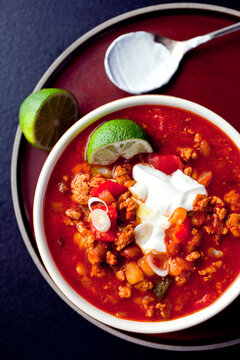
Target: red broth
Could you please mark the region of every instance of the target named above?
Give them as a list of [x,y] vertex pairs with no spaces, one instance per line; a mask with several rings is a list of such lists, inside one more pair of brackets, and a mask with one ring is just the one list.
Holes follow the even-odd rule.
[[[44,204],[44,217],[45,231],[49,247],[54,260],[60,272],[73,289],[97,308],[121,318],[143,321],[156,321],[169,320],[188,315],[206,307],[213,302],[225,291],[238,275],[240,271],[240,239],[238,233],[233,234],[231,226],[227,227],[226,222],[230,214],[240,214],[240,194],[240,152],[230,139],[216,126],[199,116],[184,110],[163,106],[156,106],[150,105],[133,107],[108,115],[90,126],[77,136],[62,154],[51,175],[47,188]],[[89,137],[96,127],[106,121],[118,118],[130,119],[140,124],[147,132],[155,153],[163,155],[176,155],[180,157],[183,164],[183,171],[191,173],[192,177],[202,182],[201,175],[211,171],[211,178],[202,177],[203,181],[207,180],[207,193],[213,203],[214,196],[222,200],[223,204],[210,206],[208,223],[199,221],[200,217],[190,212],[188,216],[192,228],[201,233],[201,239],[193,250],[200,255],[191,265],[191,270],[182,283],[178,278],[170,276],[171,282],[166,292],[159,298],[156,294],[156,285],[161,279],[156,275],[149,276],[144,273],[146,284],[152,283],[152,288],[139,287],[134,284],[127,285],[131,293],[123,297],[119,296],[119,288],[126,285],[126,278],[120,279],[116,275],[130,260],[120,256],[116,265],[100,264],[102,274],[98,273],[93,274],[93,266],[89,260],[84,246],[79,246],[79,239],[81,235],[77,230],[78,219],[72,219],[66,216],[66,211],[73,208],[78,209],[78,204],[74,203],[71,194],[71,183],[78,172],[86,172],[85,150]],[[224,219],[213,230],[211,226],[223,208],[226,212]],[[198,156],[187,159],[186,147],[196,150]],[[172,259],[183,256],[186,263],[187,251],[180,254],[171,254]],[[129,162],[130,166],[142,160],[142,156],[138,156]],[[165,241],[169,241],[172,235],[167,229]],[[137,254],[133,261],[138,263],[142,255]],[[126,161],[119,160],[117,164],[126,165]],[[125,248],[134,247],[134,242]],[[202,137],[196,146],[199,139],[197,133]]]

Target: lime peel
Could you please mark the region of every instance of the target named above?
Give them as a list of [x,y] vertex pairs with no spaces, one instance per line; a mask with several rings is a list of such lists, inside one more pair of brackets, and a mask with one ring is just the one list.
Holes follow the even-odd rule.
[[26,139],[34,146],[42,150],[50,151],[60,137],[78,118],[78,104],[76,99],[73,94],[63,89],[51,88],[45,88],[30,94],[23,102],[19,111],[19,123],[22,131]]
[[121,156],[127,160],[137,154],[146,152],[149,153],[153,151],[151,144],[148,142],[148,138],[146,132],[140,125],[133,121],[128,119],[114,119],[116,120],[111,120],[105,123],[95,130],[90,139],[87,150],[87,159],[88,163],[105,165],[110,164],[117,160]]

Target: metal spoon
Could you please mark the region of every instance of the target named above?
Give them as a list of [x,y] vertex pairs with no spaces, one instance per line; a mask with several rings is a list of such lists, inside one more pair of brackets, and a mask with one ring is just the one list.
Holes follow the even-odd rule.
[[176,41],[161,35],[158,35],[143,31],[139,31],[125,34],[114,40],[107,50],[104,62],[106,72],[110,80],[119,88],[131,94],[136,94],[145,93],[155,89],[159,88],[167,83],[176,71],[183,56],[192,49],[208,41],[240,29],[240,22],[202,36],[198,36],[194,38],[184,41]]

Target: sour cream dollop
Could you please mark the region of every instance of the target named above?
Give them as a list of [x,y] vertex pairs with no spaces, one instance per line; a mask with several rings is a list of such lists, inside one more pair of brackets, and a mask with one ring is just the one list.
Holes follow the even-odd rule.
[[170,175],[168,175],[147,165],[138,164],[133,167],[133,177],[136,182],[134,186],[129,189],[133,195],[141,201],[137,214],[141,222],[135,229],[135,237],[136,241],[143,251],[147,252],[151,250],[156,250],[160,252],[166,252],[166,248],[164,240],[165,235],[165,231],[170,225],[168,220],[177,207],[181,207],[188,211],[193,210],[193,203],[198,193],[208,195],[205,187],[190,177],[184,174],[181,170],[177,170]]

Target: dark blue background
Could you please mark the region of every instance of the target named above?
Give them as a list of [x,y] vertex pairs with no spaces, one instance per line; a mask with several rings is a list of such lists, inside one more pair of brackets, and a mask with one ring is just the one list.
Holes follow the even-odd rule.
[[[133,355],[137,359],[143,359],[156,357],[168,359],[181,358],[195,358],[234,354],[240,354],[239,346],[206,353],[176,353],[142,347],[119,339],[97,328],[78,315],[59,298],[41,276],[30,257],[23,242],[17,226],[11,200],[10,177],[10,168],[12,148],[18,121],[18,110],[21,103],[32,90],[45,71],[58,55],[75,40],[89,30],[112,17],[133,9],[166,2],[145,0],[38,0],[0,0],[0,119],[1,123],[0,132],[0,206],[1,210],[0,223],[1,234],[0,251],[0,359],[92,359],[96,358],[113,359],[130,359]],[[240,1],[210,1],[209,3],[228,7],[240,10]]]

